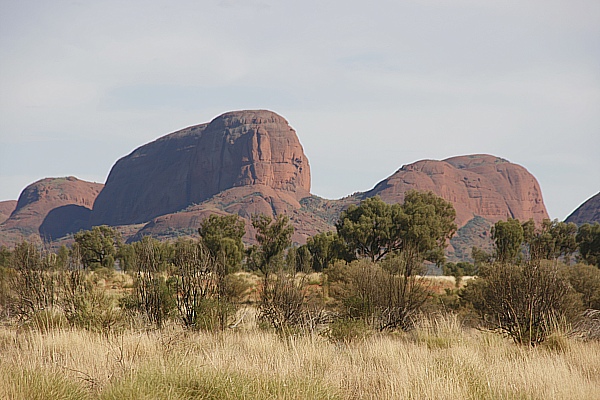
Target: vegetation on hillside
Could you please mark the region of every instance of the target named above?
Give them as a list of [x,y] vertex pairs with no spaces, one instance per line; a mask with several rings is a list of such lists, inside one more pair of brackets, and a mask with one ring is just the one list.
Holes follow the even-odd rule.
[[[422,368],[413,364],[449,365],[436,371],[437,380],[460,378],[465,382],[449,385],[445,397],[522,397],[541,398],[548,393],[526,385],[513,390],[501,386],[510,381],[509,360],[519,363],[509,353],[526,355],[522,371],[533,374],[533,366],[543,360],[569,365],[571,378],[583,385],[582,397],[596,393],[598,380],[578,371],[569,354],[582,352],[585,345],[596,352],[600,331],[600,270],[597,264],[599,225],[580,226],[547,220],[540,226],[516,220],[499,221],[492,229],[493,252],[473,249],[474,263],[446,263],[442,252],[455,231],[453,206],[431,193],[409,192],[404,204],[388,205],[375,196],[341,213],[334,232],[316,235],[300,248],[291,245],[293,229],[287,216],[252,218],[257,244],[245,249],[243,245],[244,224],[235,216],[211,216],[203,221],[196,236],[163,243],[149,237],[131,244],[124,244],[112,228],[104,226],[76,234],[74,246],[52,252],[23,241],[13,249],[0,249],[0,318],[6,327],[0,347],[27,346],[21,339],[11,339],[14,332],[47,335],[90,342],[92,347],[108,346],[101,341],[133,340],[137,332],[146,332],[143,348],[118,347],[112,379],[98,373],[98,363],[49,366],[28,352],[31,362],[4,375],[7,396],[24,399],[32,393],[18,388],[29,378],[42,389],[46,384],[79,398],[136,398],[146,393],[140,382],[147,381],[181,399],[203,394],[208,398],[233,398],[251,387],[258,397],[280,396],[322,398],[350,398],[371,396],[370,385],[335,378],[339,372],[314,353],[325,354],[350,368],[392,374],[397,368]],[[202,332],[220,333],[219,339],[248,347],[251,341],[272,341],[275,334],[292,348],[282,348],[271,362],[291,363],[275,375],[270,368],[237,364],[232,375],[222,359],[202,379],[193,366],[194,347],[172,359],[164,346],[178,346],[193,337],[200,341],[213,340]],[[493,382],[473,375],[478,372],[488,376],[490,371],[469,363],[471,369],[456,371],[455,351],[489,363],[506,374]],[[390,361],[388,369],[379,371],[373,359],[384,356],[379,351],[418,355],[427,350],[420,360]],[[433,263],[455,278],[443,287],[424,270]],[[393,397],[407,388],[391,376],[382,387]],[[296,366],[288,353],[295,346],[301,346],[307,359]],[[485,343],[500,352],[495,360],[483,360]],[[182,376],[176,377],[174,362],[188,363]],[[427,396],[426,384],[411,383],[415,392]],[[17,361],[9,351],[0,365],[13,365]],[[343,346],[354,355],[336,355],[336,346]],[[289,379],[284,370],[290,367],[302,378]],[[138,359],[137,350],[151,355],[147,362]],[[510,349],[502,337],[520,345]],[[213,357],[229,357],[216,348]],[[49,379],[63,366],[65,374]],[[552,350],[549,356],[542,350],[518,350],[531,348]],[[438,327],[451,321],[452,330]],[[488,333],[475,333],[474,327]],[[353,365],[356,356],[363,361]],[[323,376],[327,370],[334,378]]]

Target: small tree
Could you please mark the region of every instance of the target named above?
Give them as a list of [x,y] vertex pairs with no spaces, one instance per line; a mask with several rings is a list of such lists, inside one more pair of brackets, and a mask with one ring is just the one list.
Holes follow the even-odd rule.
[[531,259],[557,260],[560,257],[570,257],[577,249],[576,235],[577,231],[577,226],[573,223],[560,222],[557,220],[552,221],[548,219],[544,219],[539,229],[536,229],[534,221],[532,219],[522,224],[524,237],[523,239]]
[[146,235],[140,242],[135,242],[132,246],[133,253],[132,262],[135,271],[134,280],[134,291],[135,307],[145,315],[148,321],[154,324],[160,329],[162,328],[164,323],[171,315],[175,307],[175,297],[171,287],[167,283],[165,272],[168,267],[170,253],[168,243],[162,243]]
[[172,261],[175,268],[174,290],[177,294],[176,299],[176,304],[180,320],[185,327],[195,328],[199,327],[200,318],[199,314],[203,308],[205,302],[214,297],[217,292],[217,286],[212,275],[213,262],[206,248],[201,244],[191,240],[179,239],[174,246],[174,253]]
[[40,251],[34,244],[23,241],[14,248],[11,255],[10,264],[15,271],[12,275],[11,289],[15,294],[14,302],[12,304],[13,311],[20,319],[25,320],[29,318],[39,311],[47,309],[51,309],[58,303],[59,290],[58,277],[56,271],[56,255]]
[[201,237],[202,241],[213,258],[222,262],[225,267],[225,273],[229,273],[238,269],[244,255],[244,246],[242,239],[245,233],[245,223],[236,215],[219,216],[214,214],[203,220],[201,226],[198,230]]
[[502,264],[515,263],[521,251],[521,246],[524,240],[524,234],[522,224],[516,219],[509,219],[506,221],[499,221],[492,227],[491,234],[494,241],[496,262],[497,261]]
[[600,267],[600,224],[597,222],[592,225],[587,223],[580,226],[576,238],[577,243],[579,247],[580,256],[581,260],[585,261],[586,263]]
[[380,261],[389,254],[400,251],[413,254],[423,260],[428,260],[442,265],[444,259],[443,250],[456,230],[455,220],[455,211],[452,204],[430,192],[408,191],[405,196],[405,202],[401,205],[397,204],[387,205],[378,196],[362,201],[359,206],[351,206],[341,214],[336,226],[338,234],[345,242],[349,252],[361,257],[367,257],[373,262]]
[[309,273],[312,269],[313,263],[313,258],[306,244],[301,246],[293,246],[288,249],[285,258],[285,263],[290,271],[301,272]]
[[377,196],[362,201],[359,206],[350,205],[347,210],[342,212],[336,226],[338,235],[343,239],[351,253],[356,256],[369,258],[373,262],[379,261],[391,252],[398,249],[399,244],[398,229],[394,222],[393,214],[400,214],[400,208],[399,204],[388,205]]
[[91,230],[85,231],[81,231],[75,234],[75,242],[73,246],[76,247],[81,257],[81,260],[85,268],[92,269],[100,267],[113,268],[117,254],[118,249],[121,243],[120,235],[112,228],[105,225],[100,226],[96,226]]
[[322,271],[330,266],[335,261],[343,258],[344,251],[345,251],[343,242],[335,232],[324,232],[308,238],[306,246],[312,257],[312,269],[318,272]]
[[382,284],[384,297],[380,299],[380,330],[394,330],[399,328],[405,330],[411,327],[417,315],[429,297],[429,281],[424,278],[424,265],[406,248],[405,250],[385,260],[382,265],[385,272]]
[[274,221],[270,217],[263,215],[256,215],[252,217],[252,225],[257,230],[256,239],[258,243],[258,247],[254,249],[252,256],[254,264],[267,276],[271,272],[283,264],[283,256],[284,252],[291,244],[291,239],[294,229],[286,215],[278,215]]

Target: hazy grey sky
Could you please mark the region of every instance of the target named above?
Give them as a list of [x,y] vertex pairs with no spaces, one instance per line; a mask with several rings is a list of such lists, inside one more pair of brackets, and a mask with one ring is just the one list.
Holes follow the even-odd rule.
[[473,0],[318,1],[220,0],[210,1],[0,1],[0,200],[16,199],[25,186],[44,177],[73,175],[86,180],[104,182],[114,162],[139,146],[177,129],[208,121],[223,112],[240,109],[270,109],[284,116],[297,131],[311,164],[313,193],[330,199],[369,189],[403,165],[425,158],[440,159],[463,154],[490,153],[524,166],[538,178],[550,217],[562,219],[600,189],[600,0],[489,1]]

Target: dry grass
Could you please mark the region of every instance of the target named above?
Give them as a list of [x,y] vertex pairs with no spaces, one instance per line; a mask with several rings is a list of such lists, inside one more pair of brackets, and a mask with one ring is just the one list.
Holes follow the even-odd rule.
[[346,344],[332,343],[319,336],[305,336],[282,339],[273,334],[252,329],[215,334],[186,332],[173,327],[162,332],[129,332],[109,337],[81,330],[52,330],[45,334],[37,331],[19,332],[11,328],[0,328],[0,399],[224,399],[474,399],[600,399],[600,343],[575,341],[561,337],[549,341],[548,345],[531,348],[522,347],[493,334],[463,330],[456,319],[448,317],[422,323],[412,334],[377,335]]

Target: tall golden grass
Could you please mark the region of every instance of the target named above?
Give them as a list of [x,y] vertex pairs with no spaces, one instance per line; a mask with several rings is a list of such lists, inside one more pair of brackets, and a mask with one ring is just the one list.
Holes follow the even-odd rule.
[[398,334],[376,335],[348,342],[334,342],[318,334],[282,338],[274,334],[253,328],[221,333],[208,333],[184,331],[174,326],[162,331],[128,331],[118,334],[104,335],[83,330],[59,329],[18,331],[8,327],[0,328],[0,399],[315,399],[600,399],[600,343],[579,341],[561,336],[552,337],[543,345],[533,348],[519,346],[495,334],[464,329],[454,316],[423,320],[413,332]]

